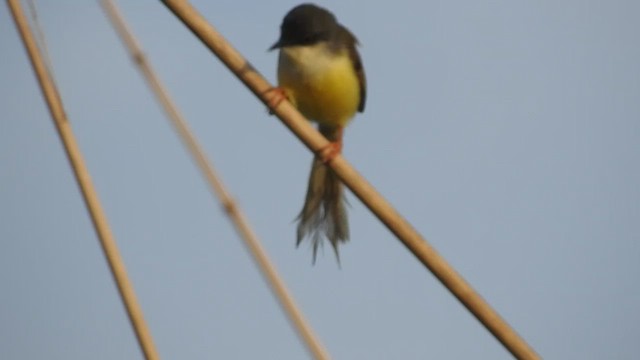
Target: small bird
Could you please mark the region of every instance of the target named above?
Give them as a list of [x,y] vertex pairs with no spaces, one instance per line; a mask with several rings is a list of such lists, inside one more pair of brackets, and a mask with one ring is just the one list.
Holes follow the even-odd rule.
[[366,80],[361,58],[356,48],[358,41],[348,29],[339,23],[334,15],[327,10],[312,4],[303,4],[295,7],[287,13],[282,22],[280,38],[269,50],[279,49],[278,74],[278,89],[305,117],[318,123],[318,130],[332,143],[313,161],[304,205],[298,217],[297,238],[296,247],[308,236],[312,242],[313,254],[313,263],[315,263],[318,248],[323,242],[323,236],[327,238],[333,247],[338,263],[340,263],[338,245],[349,240],[349,230],[342,183],[333,171],[325,165],[342,151],[343,130],[356,113],[364,111],[366,98]]

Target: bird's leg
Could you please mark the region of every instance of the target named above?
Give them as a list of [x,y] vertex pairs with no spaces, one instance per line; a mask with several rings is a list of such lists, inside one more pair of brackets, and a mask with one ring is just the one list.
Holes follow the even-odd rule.
[[318,156],[323,163],[326,164],[330,163],[338,154],[341,154],[343,145],[343,127],[339,126],[334,128],[329,128],[320,126],[320,132],[331,142],[325,146],[318,151]]
[[342,139],[334,142],[331,142],[324,147],[319,151],[319,156],[321,160],[324,164],[328,164],[339,154],[341,154],[343,144],[342,143]]
[[280,87],[273,87],[266,91],[265,94],[268,98],[267,103],[269,114],[272,115],[274,114],[274,110],[280,105],[280,103],[286,99],[289,99],[284,89]]

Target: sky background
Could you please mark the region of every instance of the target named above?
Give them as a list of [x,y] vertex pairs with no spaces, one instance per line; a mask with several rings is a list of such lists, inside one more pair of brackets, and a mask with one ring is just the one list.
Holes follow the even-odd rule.
[[[344,155],[542,356],[549,359],[634,359],[640,351],[640,61],[639,1],[397,1],[385,2],[320,1],[358,36],[368,80],[367,112],[358,115],[346,131]],[[37,1],[63,101],[158,349],[163,359],[302,359],[308,357],[251,260],[96,2]],[[152,1],[121,1],[121,10],[158,73],[247,216],[306,316],[334,359],[510,359],[509,354],[391,234],[350,194],[351,241],[341,248],[342,270],[327,247],[313,267],[308,246],[295,249],[295,217],[303,202],[312,154],[280,124],[162,4]],[[5,4],[0,7],[0,348],[1,359],[140,359],[141,355],[67,161]],[[274,81],[277,54],[265,51],[277,38],[282,17],[297,1],[203,1],[192,3],[267,79]]]

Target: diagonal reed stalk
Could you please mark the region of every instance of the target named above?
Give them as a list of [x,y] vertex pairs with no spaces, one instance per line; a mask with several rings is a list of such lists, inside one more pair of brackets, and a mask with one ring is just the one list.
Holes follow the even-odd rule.
[[[436,251],[342,156],[338,156],[328,164],[346,185],[413,254],[495,337],[517,359],[539,359],[538,355],[515,331]],[[267,106],[272,102],[273,88],[223,36],[211,25],[186,0],[162,0],[166,7],[191,30],[193,34],[197,37]],[[318,155],[330,143],[287,101],[282,101],[273,111],[280,119],[314,154]]]
[[147,360],[155,360],[159,358],[132,285],[128,277],[124,263],[120,255],[114,238],[111,232],[105,215],[92,182],[70,124],[65,113],[60,95],[47,68],[21,7],[19,0],[8,0],[7,2],[19,33],[21,37],[59,136],[62,142],[93,224],[120,295],[144,356]]
[[189,128],[186,122],[173,102],[150,64],[147,60],[141,48],[112,0],[102,0],[101,4],[130,54],[134,62],[142,73],[150,88],[156,96],[197,165],[210,186],[212,193],[218,198],[256,264],[298,335],[314,358],[320,360],[330,359],[329,355],[299,309],[276,270],[242,212],[231,197]]

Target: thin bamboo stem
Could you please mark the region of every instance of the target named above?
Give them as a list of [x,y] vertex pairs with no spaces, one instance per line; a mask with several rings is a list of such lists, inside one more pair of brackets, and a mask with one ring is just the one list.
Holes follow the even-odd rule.
[[280,277],[265,251],[262,247],[258,238],[251,228],[243,213],[229,194],[189,127],[149,62],[144,55],[143,51],[124,20],[114,1],[108,0],[102,0],[101,4],[129,52],[132,58],[160,103],[209,184],[212,192],[219,200],[253,258],[253,259],[280,305],[292,324],[298,335],[314,358],[320,360],[330,359],[329,355],[297,306],[293,298],[288,291],[284,282]]
[[144,320],[142,311],[137,301],[132,284],[128,278],[125,266],[123,262],[101,206],[97,195],[71,127],[66,117],[61,98],[43,60],[18,0],[7,0],[8,5],[27,52],[49,110],[82,194],[104,253],[130,321],[133,327],[140,347],[145,358],[151,360],[159,359],[149,330]]
[[[515,357],[521,359],[538,359],[536,352],[509,325],[436,251],[342,156],[337,156],[329,165],[345,184],[387,227],[438,279],[503,345]],[[186,0],[163,0],[164,4],[267,106],[272,98],[272,87],[214,28]],[[280,119],[314,154],[319,155],[320,151],[328,145],[328,141],[287,101],[282,101],[273,111]]]

